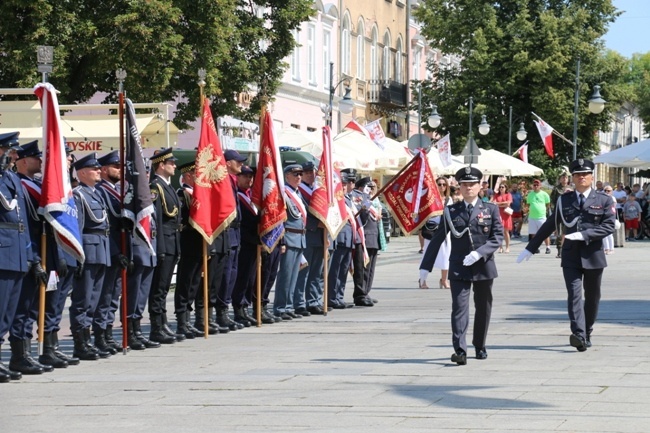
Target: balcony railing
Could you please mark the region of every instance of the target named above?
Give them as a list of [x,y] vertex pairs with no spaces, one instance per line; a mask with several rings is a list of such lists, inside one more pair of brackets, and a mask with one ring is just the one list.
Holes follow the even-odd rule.
[[382,111],[400,111],[406,109],[407,85],[395,81],[387,80],[375,80],[369,80],[367,87],[367,99],[368,103],[373,104],[378,109]]

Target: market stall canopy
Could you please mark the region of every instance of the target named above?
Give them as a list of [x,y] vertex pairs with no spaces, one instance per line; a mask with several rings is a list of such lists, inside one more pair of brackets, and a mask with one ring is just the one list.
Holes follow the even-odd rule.
[[405,143],[399,142],[388,137],[386,137],[383,143],[384,148],[382,149],[378,147],[379,151],[379,157],[375,160],[376,170],[399,170],[410,161],[413,157]]
[[[480,169],[484,175],[500,175],[520,177],[539,176],[543,174],[543,170],[531,164],[522,161],[518,159],[493,149],[480,149],[480,155],[478,158],[478,163],[473,165]],[[459,156],[461,162],[463,157]]]
[[[101,153],[119,148],[119,119],[117,115],[76,115],[73,111],[82,110],[90,110],[99,108],[110,109],[111,105],[94,105],[60,106],[61,110],[74,110],[61,114],[62,132],[68,144],[76,153],[93,151]],[[0,133],[20,131],[20,143],[39,139],[39,144],[42,148],[42,121],[40,105],[38,101],[1,101],[0,106]],[[148,113],[146,114],[136,114],[136,124],[142,138],[143,148],[164,148],[176,145],[179,129],[161,113]],[[138,108],[139,104],[133,104]],[[143,104],[149,106],[153,104]]]
[[603,163],[615,167],[650,167],[650,139],[646,139],[607,153],[599,155],[594,158],[594,163]]

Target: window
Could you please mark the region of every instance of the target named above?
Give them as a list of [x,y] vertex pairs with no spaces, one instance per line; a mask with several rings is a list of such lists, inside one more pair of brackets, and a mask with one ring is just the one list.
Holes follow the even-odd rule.
[[297,45],[293,50],[291,57],[291,73],[292,79],[296,81],[300,81],[300,49],[299,40],[300,34],[298,30],[292,30],[292,34]]
[[388,81],[391,79],[391,68],[392,64],[391,60],[390,43],[391,45],[390,34],[386,31],[383,42],[384,46],[383,49],[382,76],[383,80]]
[[375,80],[379,79],[379,69],[378,46],[378,39],[377,30],[375,26],[372,31],[372,35],[370,51],[371,73],[371,79]]
[[351,60],[350,47],[350,23],[348,15],[344,16],[341,38],[341,48],[342,52],[341,67],[341,72],[347,75],[350,75],[350,64]]
[[414,54],[413,69],[413,79],[418,80],[420,80],[421,74],[422,51],[422,47],[417,47]]
[[358,79],[365,80],[365,31],[364,24],[361,18],[358,23],[357,30],[357,72],[356,74]]
[[307,31],[307,57],[308,80],[311,85],[316,85],[316,48],[315,35],[316,33],[314,24],[309,24]]
[[322,52],[323,58],[323,78],[324,88],[327,92],[330,87],[330,73],[331,51],[331,34],[330,30],[323,30],[323,48]]
[[402,53],[402,41],[400,36],[397,43],[397,48],[395,58],[395,67],[394,78],[396,82],[401,83],[403,82],[403,77],[402,66],[403,62]]

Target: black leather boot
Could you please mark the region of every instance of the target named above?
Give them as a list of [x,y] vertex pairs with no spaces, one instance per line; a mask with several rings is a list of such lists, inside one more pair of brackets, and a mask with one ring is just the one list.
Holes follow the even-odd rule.
[[145,348],[158,348],[162,345],[157,342],[149,340],[142,332],[141,327],[141,319],[133,319],[133,329],[135,337],[142,342],[145,346]]
[[[261,318],[262,324],[272,324],[276,323],[275,320],[272,315],[271,316],[264,306],[261,311]],[[254,307],[253,314],[253,318],[257,319],[257,311]]]
[[81,360],[89,361],[93,361],[99,359],[99,355],[94,351],[90,349],[86,341],[85,330],[83,329],[73,333],[73,338],[74,344],[73,355]]
[[31,360],[32,364],[43,369],[43,372],[51,372],[55,369],[50,365],[41,363],[34,358],[32,356],[31,348],[32,344],[30,343],[32,343],[31,339],[24,339],[23,342],[25,349],[24,349],[26,354],[29,358]]
[[55,330],[51,335],[54,348],[54,352],[57,357],[65,361],[70,365],[78,365],[80,362],[79,358],[67,355],[60,350],[58,336],[58,334]]
[[46,331],[44,334],[43,350],[43,354],[38,357],[39,363],[52,366],[54,368],[67,368],[68,362],[59,358],[55,353],[55,348],[52,333]]
[[115,349],[108,345],[105,339],[105,330],[98,329],[94,331],[94,345],[97,349],[100,357],[103,358],[107,358],[116,353]]
[[166,314],[167,313],[162,313],[161,318],[162,316],[162,331],[166,334],[172,337],[177,341],[181,341],[185,340],[185,336],[181,334],[182,335],[176,335],[176,333],[170,328]]
[[114,339],[113,332],[113,326],[111,325],[107,325],[107,327],[105,331],[105,340],[108,345],[114,349],[116,354],[117,353],[122,352],[123,348],[121,344],[121,343]]
[[244,307],[240,306],[236,306],[238,307],[233,307],[234,315],[234,321],[241,324],[245,327],[249,327],[251,326],[251,322],[247,319],[244,312],[243,313]]
[[[204,324],[205,317],[204,314],[204,309],[197,309],[195,312],[195,317],[194,328],[200,330],[204,330],[205,325]],[[215,335],[219,333],[219,329],[211,316],[208,322],[208,335]]]
[[179,337],[189,339],[194,339],[195,337],[194,333],[189,329],[187,320],[187,316],[185,312],[176,315],[177,319],[177,329],[175,335],[176,339],[180,342]]
[[22,373],[15,371],[12,370],[6,366],[1,362],[1,349],[0,351],[0,372],[4,375],[8,375],[11,381],[12,380],[20,380],[22,377]]
[[10,370],[16,371],[26,375],[32,375],[41,374],[44,372],[43,368],[35,364],[30,356],[26,353],[24,339],[19,341],[10,341],[11,352],[12,354],[9,365]]
[[161,344],[172,344],[175,342],[175,338],[166,334],[163,330],[163,320],[162,315],[158,314],[152,314],[150,318],[151,322],[151,329],[149,339],[152,341],[157,342]]
[[127,330],[128,346],[133,350],[145,350],[146,348],[145,344],[140,340],[136,337],[134,328],[133,319],[127,319]]
[[258,322],[257,324],[256,316],[254,317],[249,314],[248,307],[246,306],[241,306],[241,313],[245,320],[246,319],[251,325],[252,326],[257,326]]
[[91,328],[87,328],[83,330],[83,335],[85,344],[88,349],[89,350],[99,355],[99,351],[97,347],[92,343],[90,329]]
[[228,314],[228,307],[216,307],[216,313],[217,317],[216,321],[219,327],[227,327],[230,331],[234,331],[244,328],[240,328],[237,323],[231,320]]
[[191,318],[191,313],[192,312],[188,311],[185,314],[185,318],[187,326],[187,327],[191,333],[192,332],[194,336],[198,338],[206,336],[203,330],[199,329],[192,325]]

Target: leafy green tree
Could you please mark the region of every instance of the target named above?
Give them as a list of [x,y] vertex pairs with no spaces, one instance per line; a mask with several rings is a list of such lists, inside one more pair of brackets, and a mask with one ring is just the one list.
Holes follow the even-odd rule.
[[[466,142],[468,131],[468,100],[471,95],[475,102],[474,135],[479,146],[508,152],[509,107],[513,106],[512,151],[516,150],[519,143],[514,136],[521,121],[525,122],[531,150],[543,146],[533,121],[532,111],[566,137],[572,140],[576,65],[579,58],[581,62],[579,103],[578,156],[591,156],[597,149],[597,130],[608,130],[610,117],[628,94],[621,78],[627,67],[626,60],[618,54],[605,52],[601,38],[606,32],[608,26],[619,14],[609,0],[503,0],[499,1],[477,0],[423,0],[415,15],[422,23],[422,33],[430,42],[431,46],[460,59],[459,67],[444,65],[429,65],[437,79],[422,83],[425,106],[435,103],[443,119],[440,134],[451,132],[454,151],[459,152]],[[601,115],[588,114],[588,101],[596,84],[601,85],[601,94],[609,102]],[[572,156],[572,145],[554,138],[555,156],[551,166],[566,165]],[[486,137],[479,136],[476,130],[482,114],[486,115],[491,131]]]
[[631,92],[633,93],[632,102],[638,106],[639,114],[645,125],[644,129],[646,133],[650,133],[650,52],[643,54],[634,54],[630,60],[630,68],[625,80],[629,84]]
[[[54,70],[49,79],[60,92],[60,103],[83,103],[99,92],[107,92],[106,102],[117,100],[116,69],[121,68],[127,71],[125,89],[129,97],[136,102],[180,100],[174,121],[181,129],[198,116],[199,108],[198,69],[203,68],[207,73],[205,94],[213,99],[212,109],[214,115],[230,114],[252,119],[258,115],[264,95],[272,96],[277,90],[286,65],[283,61],[296,45],[291,32],[313,14],[313,2],[309,0],[113,0],[109,1],[71,0],[3,0],[0,4],[0,87],[31,87],[42,79],[36,69],[36,45],[51,45],[55,47]],[[235,94],[252,90],[256,94],[248,111],[242,111],[236,104]]]

